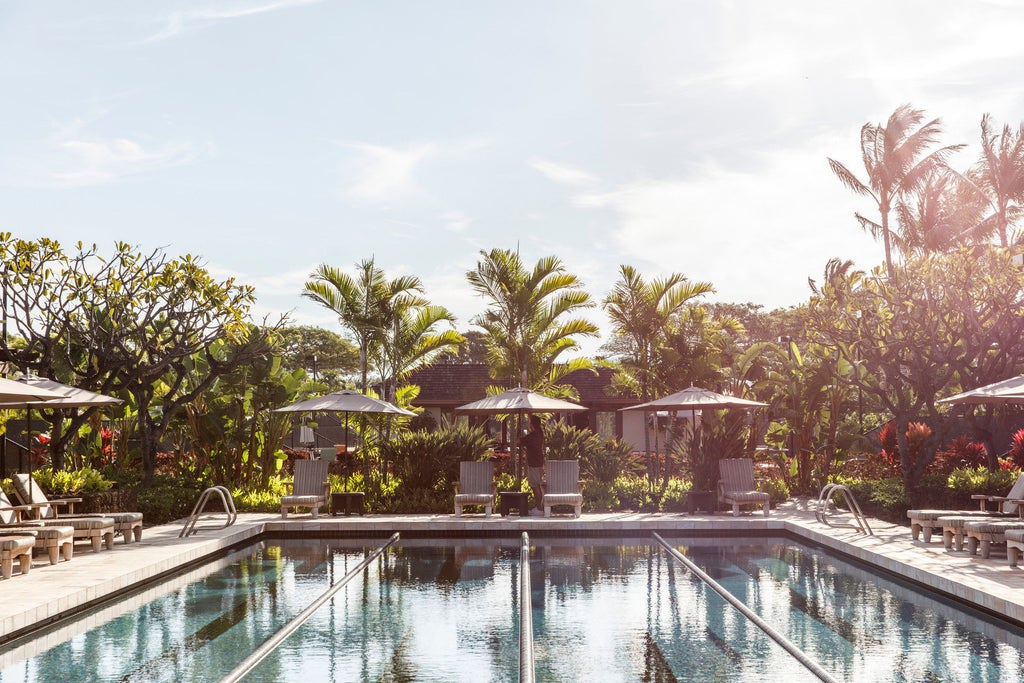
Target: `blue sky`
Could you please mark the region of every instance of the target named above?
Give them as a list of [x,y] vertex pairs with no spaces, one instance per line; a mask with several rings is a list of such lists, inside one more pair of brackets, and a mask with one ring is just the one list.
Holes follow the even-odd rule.
[[339,329],[329,313],[300,298],[301,286],[318,262],[347,267],[371,255],[390,275],[415,274],[424,280],[429,298],[455,311],[462,330],[483,306],[464,281],[482,249],[516,247],[529,264],[548,254],[559,255],[598,301],[612,287],[619,264],[629,263],[651,277],[674,271],[716,285],[716,300],[786,307],[807,300],[807,277],[819,278],[829,257],[842,257],[868,269],[882,260],[881,246],[862,233],[851,214],[872,209],[832,178],[825,157],[833,156],[860,172],[858,130],[908,101],[943,121],[947,143],[967,142],[960,166],[976,158],[981,114],[1015,126],[1024,118],[1024,89],[1019,88],[1024,12],[1014,2],[620,1],[473,2],[282,0],[210,0],[205,2],[15,1],[0,3],[0,228],[26,238],[53,237],[70,246],[80,240],[109,250],[115,241],[201,256],[216,274],[256,286],[260,313],[289,311],[295,322]]

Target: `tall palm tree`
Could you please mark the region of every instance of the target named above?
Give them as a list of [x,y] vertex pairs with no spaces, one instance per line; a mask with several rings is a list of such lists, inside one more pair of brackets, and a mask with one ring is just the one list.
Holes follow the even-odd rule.
[[580,311],[593,305],[580,280],[566,270],[560,259],[553,256],[541,258],[532,270],[527,270],[517,253],[498,248],[481,252],[481,259],[474,270],[467,272],[467,279],[475,292],[489,300],[486,310],[471,321],[487,333],[488,355],[493,377],[519,378],[522,387],[535,388],[552,388],[567,372],[592,365],[586,358],[563,360],[564,354],[579,349],[578,336],[597,336],[598,328],[587,320],[573,316]]
[[894,277],[892,253],[892,233],[889,220],[890,212],[901,198],[919,186],[930,170],[945,165],[946,158],[964,145],[947,146],[929,152],[928,148],[937,141],[941,130],[939,118],[923,124],[924,112],[905,104],[895,110],[884,126],[867,123],[861,129],[861,150],[867,177],[866,182],[860,180],[842,164],[832,158],[828,159],[830,167],[842,183],[857,194],[871,197],[877,206],[881,222],[877,223],[857,213],[856,217],[863,227],[877,239],[881,237],[884,244],[887,273],[890,278]]
[[683,275],[676,273],[646,282],[636,269],[627,265],[621,265],[619,279],[603,302],[603,307],[613,324],[613,334],[624,343],[618,378],[632,388],[634,394],[643,402],[652,400],[658,385],[658,368],[662,366],[661,353],[671,318],[696,298],[715,291],[710,282],[691,282]]
[[383,270],[377,267],[372,257],[357,264],[357,272],[355,278],[336,267],[325,264],[319,265],[304,286],[303,296],[319,303],[337,314],[343,327],[347,328],[356,338],[360,353],[361,391],[366,392],[368,384],[368,365],[370,357],[384,340],[384,332],[389,308],[400,305],[411,306],[422,306],[428,303],[418,295],[423,289],[419,278],[407,276],[388,281]]
[[894,236],[894,241],[903,254],[938,252],[947,252],[959,246],[986,241],[993,231],[993,225],[980,220],[984,213],[986,200],[976,187],[962,176],[943,169],[936,169],[929,173],[915,191],[899,201],[896,207],[897,220],[900,227],[899,234]]
[[981,138],[982,152],[980,158],[968,173],[968,177],[980,191],[990,205],[992,212],[981,224],[989,234],[998,234],[1002,247],[1008,247],[1008,230],[1024,213],[1021,204],[1024,200],[1024,123],[1014,132],[1005,124],[998,136],[992,130],[990,116],[986,112],[981,121]]
[[387,319],[383,332],[384,340],[377,350],[377,365],[381,373],[383,389],[387,400],[395,401],[399,382],[415,369],[428,365],[438,356],[446,352],[457,353],[459,347],[466,339],[453,329],[437,330],[438,325],[445,323],[453,324],[456,320],[454,315],[443,306],[426,304],[420,305],[418,300],[411,297],[396,297],[387,308]]

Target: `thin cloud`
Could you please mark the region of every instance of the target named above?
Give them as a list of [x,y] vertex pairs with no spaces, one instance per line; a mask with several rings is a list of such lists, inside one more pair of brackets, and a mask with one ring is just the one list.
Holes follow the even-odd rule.
[[594,175],[573,167],[541,159],[534,159],[529,162],[530,166],[552,181],[561,184],[576,186],[583,186],[595,183],[598,179]]
[[76,187],[101,185],[115,183],[126,177],[188,162],[195,156],[190,144],[171,144],[148,148],[133,140],[125,138],[103,138],[81,139],[70,138],[57,141],[55,146],[60,158],[54,162],[54,169],[44,172],[46,184],[62,187]]
[[345,191],[350,197],[366,202],[387,202],[422,197],[426,194],[416,181],[416,171],[421,164],[436,154],[436,147],[432,144],[420,144],[405,148],[389,147],[364,143],[346,143],[345,146],[356,151],[358,156],[351,162],[349,178]]
[[444,224],[445,229],[456,233],[464,231],[473,221],[473,219],[459,211],[453,211],[444,212],[440,217]]
[[164,18],[164,25],[158,32],[147,38],[144,42],[157,42],[167,40],[189,31],[204,28],[215,23],[267,13],[290,8],[318,3],[323,0],[277,0],[279,1],[250,6],[239,6],[231,8],[211,8],[196,10],[174,12]]

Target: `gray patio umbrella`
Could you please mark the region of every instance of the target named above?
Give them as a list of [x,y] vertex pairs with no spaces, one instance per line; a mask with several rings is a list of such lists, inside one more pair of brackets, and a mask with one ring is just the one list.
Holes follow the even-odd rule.
[[[309,399],[284,407],[275,410],[272,412],[338,412],[344,414],[345,428],[345,445],[347,451],[348,443],[348,423],[349,413],[373,413],[393,415],[416,416],[413,412],[398,407],[386,401],[370,397],[358,392],[350,390],[341,390],[320,397]],[[368,467],[368,458],[366,462]]]
[[[518,416],[526,414],[539,413],[550,413],[572,411],[584,411],[589,409],[583,406],[556,398],[549,397],[529,389],[518,387],[493,396],[486,397],[477,401],[457,407],[455,412],[496,415],[501,414],[513,414]],[[522,471],[522,464],[520,455],[517,470],[517,485],[521,483]],[[513,443],[514,449],[517,444]]]
[[968,391],[962,392],[946,398],[938,400],[937,403],[956,405],[974,405],[989,404],[993,405],[1012,404],[1024,404],[1024,374]]
[[[33,398],[29,400],[8,400],[0,388],[0,409],[19,410],[26,409],[26,431],[31,445],[31,408],[45,408],[58,409],[102,406],[120,404],[123,400],[61,383],[54,380],[29,374],[22,374],[12,382],[30,393],[37,394],[44,392],[53,398]],[[4,473],[6,473],[6,441],[2,455]],[[31,483],[32,465],[30,456],[29,463],[30,487]],[[13,380],[2,380],[7,383]]]
[[641,410],[645,412],[691,410],[692,426],[696,426],[695,415],[697,410],[710,409],[746,408],[764,407],[768,404],[723,394],[702,388],[692,386],[688,388],[659,399],[619,410],[624,411],[634,411]]

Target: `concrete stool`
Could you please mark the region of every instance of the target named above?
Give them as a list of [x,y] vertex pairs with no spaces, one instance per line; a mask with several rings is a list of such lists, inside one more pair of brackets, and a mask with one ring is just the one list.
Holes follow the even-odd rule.
[[70,526],[55,526],[27,525],[23,526],[3,527],[0,533],[24,535],[30,535],[34,537],[34,547],[46,550],[50,564],[57,564],[62,553],[65,561],[72,559],[73,553],[74,528]]
[[31,536],[0,536],[0,574],[6,579],[12,577],[14,560],[18,559],[21,573],[26,574],[30,571],[32,560],[32,549],[36,540]]
[[963,551],[964,529],[964,525],[969,522],[976,521],[987,521],[990,517],[980,517],[971,513],[964,515],[946,515],[936,518],[933,523],[942,530],[944,547],[947,551],[952,549],[958,552]]
[[941,531],[943,526],[936,521],[941,517],[961,516],[979,518],[997,518],[1003,515],[994,512],[946,510],[919,509],[921,510],[907,510],[907,516],[911,521],[912,539],[916,542],[922,534],[924,543],[930,542],[933,531]]
[[1007,556],[1010,567],[1016,567],[1021,557],[1021,554],[1024,549],[1024,529],[1010,529],[1004,532],[1005,541],[1007,548]]
[[971,521],[964,524],[964,534],[968,540],[968,551],[970,555],[979,554],[980,545],[980,557],[987,559],[990,555],[992,543],[1005,543],[1005,532],[1012,529],[1024,529],[1024,521],[1003,521],[993,520],[991,521]]

